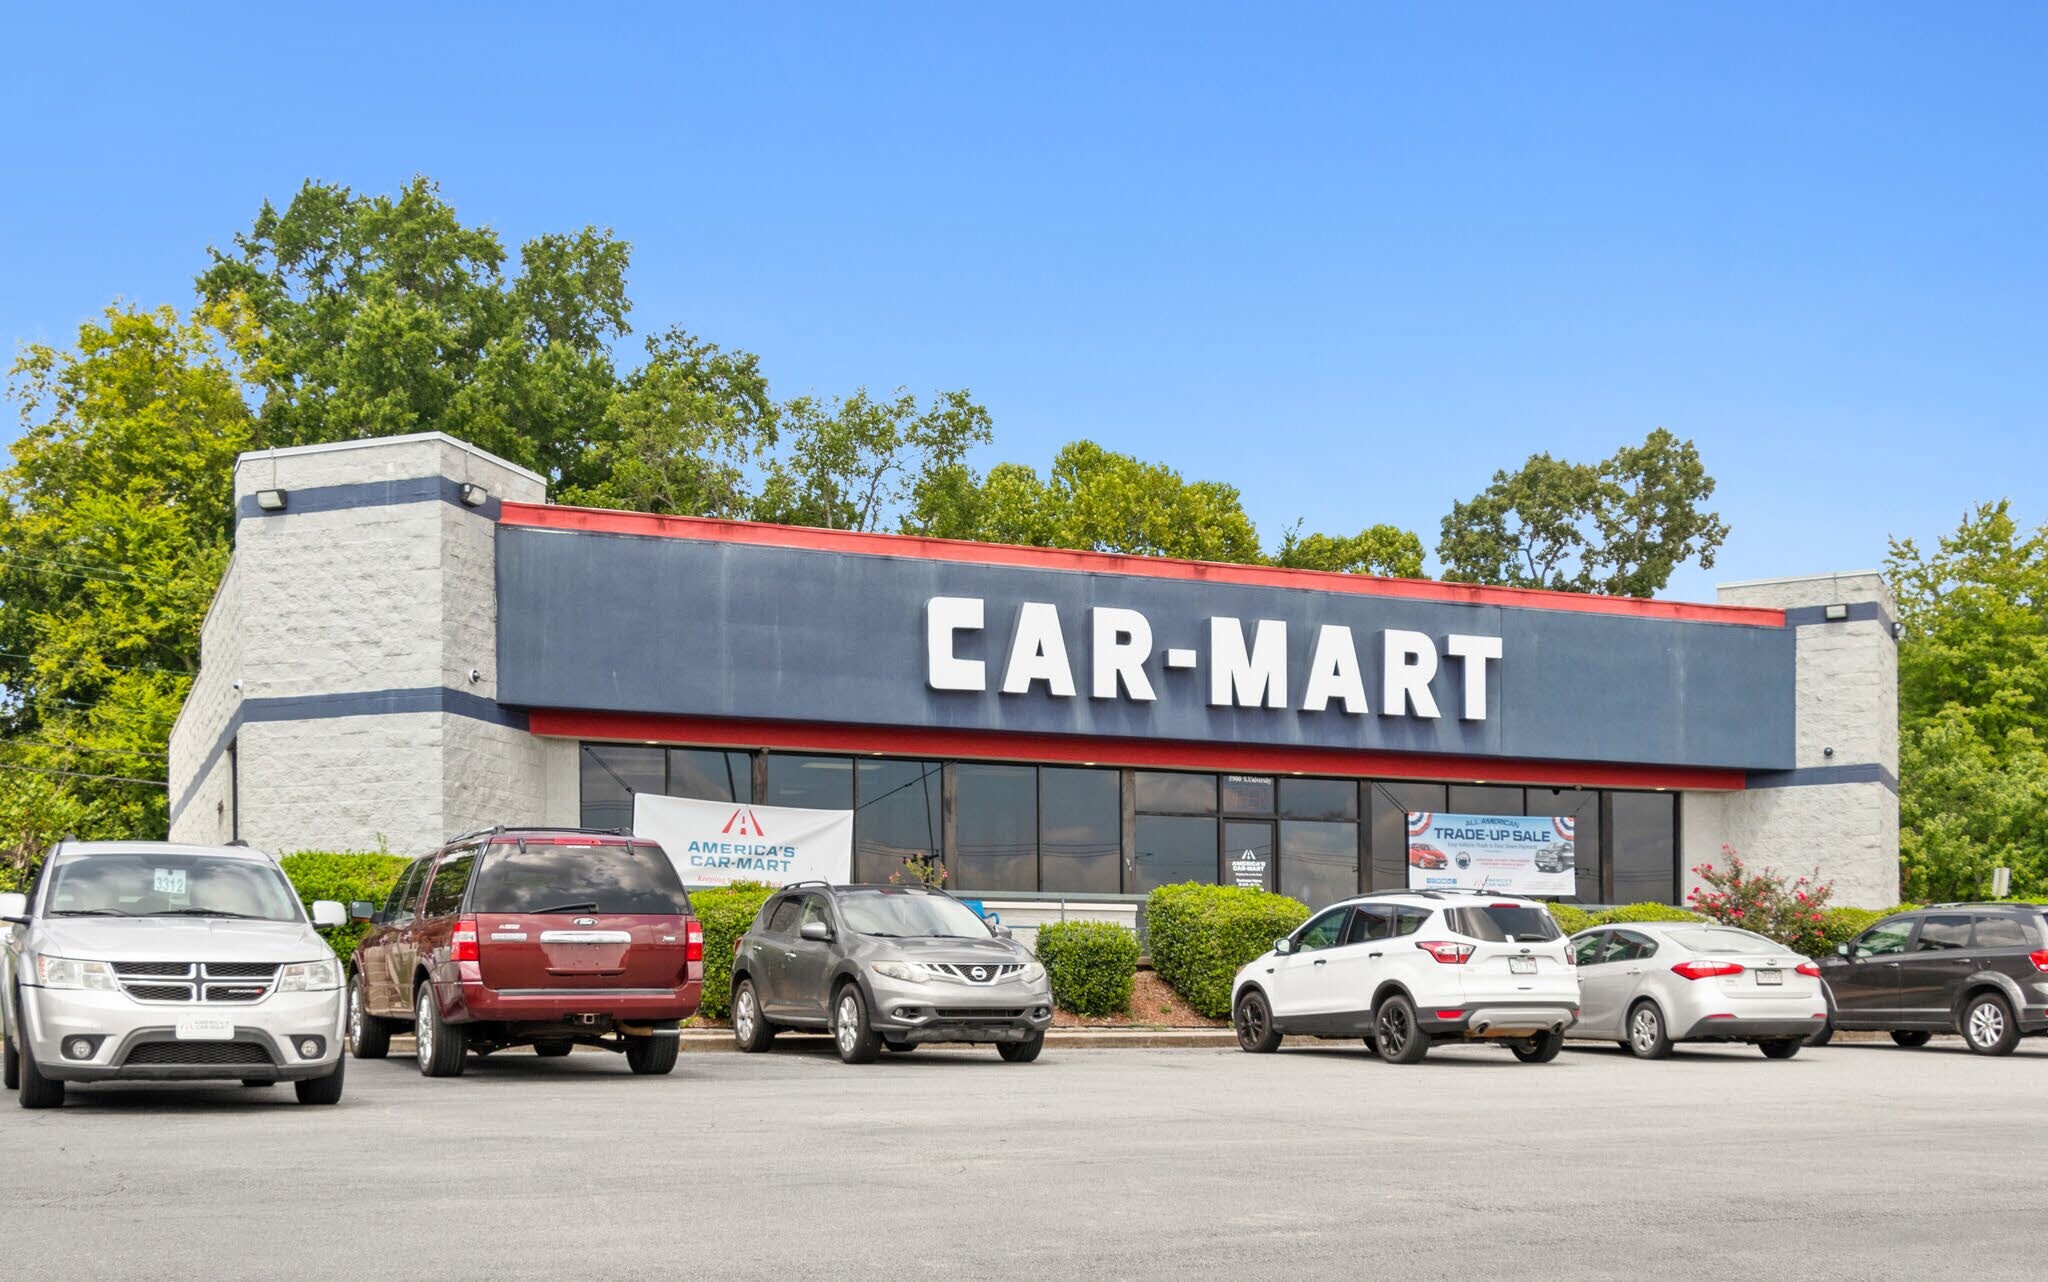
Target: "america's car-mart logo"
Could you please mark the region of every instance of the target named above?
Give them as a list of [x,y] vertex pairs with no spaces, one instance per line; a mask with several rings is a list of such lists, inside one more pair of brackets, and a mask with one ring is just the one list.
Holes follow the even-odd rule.
[[757,816],[750,808],[741,807],[736,809],[720,831],[729,835],[763,837],[767,836]]

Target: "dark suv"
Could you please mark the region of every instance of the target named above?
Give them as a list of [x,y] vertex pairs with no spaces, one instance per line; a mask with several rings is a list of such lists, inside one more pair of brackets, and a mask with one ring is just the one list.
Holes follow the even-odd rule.
[[779,1028],[831,1032],[841,1059],[849,1063],[871,1062],[882,1047],[908,1053],[924,1042],[994,1042],[1003,1060],[1021,1063],[1036,1059],[1052,1019],[1052,996],[1046,970],[1027,949],[957,899],[923,886],[873,885],[833,886],[820,882],[787,887],[769,899],[734,948],[732,1013],[736,1043],[743,1052],[765,1051]]
[[1819,963],[1830,1000],[1830,1028],[1888,1031],[1901,1047],[1922,1047],[1935,1032],[1959,1032],[1971,1051],[1988,1055],[2010,1054],[2020,1037],[2048,1032],[2048,921],[2041,906],[2009,904],[1942,904],[1886,917]]
[[613,832],[498,827],[465,835],[409,865],[384,904],[356,903],[351,915],[371,923],[350,964],[347,1037],[350,1054],[366,1060],[385,1056],[392,1032],[413,1025],[420,1071],[429,1077],[461,1074],[466,1055],[530,1044],[540,1056],[567,1055],[579,1042],[621,1052],[636,1074],[666,1074],[673,1069],[680,1046],[678,1022],[697,1013],[702,987],[702,932],[674,866],[658,843]]

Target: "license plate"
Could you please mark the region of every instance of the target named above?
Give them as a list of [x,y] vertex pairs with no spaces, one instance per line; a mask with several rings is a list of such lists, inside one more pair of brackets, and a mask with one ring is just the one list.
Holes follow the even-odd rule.
[[1536,959],[1529,957],[1512,957],[1508,960],[1511,974],[1534,974],[1537,969]]
[[1771,969],[1760,969],[1755,972],[1756,982],[1760,985],[1783,985],[1783,970]]
[[231,1040],[235,1034],[235,1025],[230,1018],[212,1016],[181,1019],[175,1024],[175,1035],[178,1040]]

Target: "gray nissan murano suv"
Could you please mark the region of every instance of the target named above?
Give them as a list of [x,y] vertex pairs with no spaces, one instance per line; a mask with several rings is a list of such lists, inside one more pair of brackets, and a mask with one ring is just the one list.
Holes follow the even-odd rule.
[[1030,951],[949,894],[920,886],[880,885],[831,886],[820,882],[782,888],[766,902],[737,947],[733,964],[732,1015],[737,1047],[750,1053],[767,1049],[778,1030],[830,1031],[842,1061],[871,1063],[882,1048],[906,1053],[927,1042],[994,1043],[1004,1060],[1022,1064],[1038,1057],[1054,1006],[1047,972]]

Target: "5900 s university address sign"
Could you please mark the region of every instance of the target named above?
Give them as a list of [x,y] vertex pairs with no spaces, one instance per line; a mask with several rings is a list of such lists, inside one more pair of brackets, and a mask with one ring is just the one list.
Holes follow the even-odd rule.
[[875,555],[673,538],[500,526],[497,550],[500,702],[538,708],[1489,756],[1522,759],[1758,769],[1789,768],[1793,741],[1793,634],[1787,628]]

